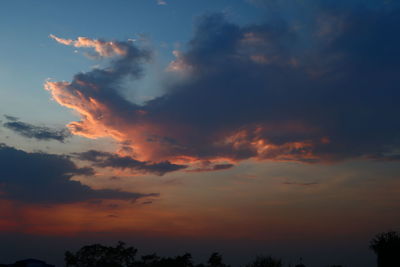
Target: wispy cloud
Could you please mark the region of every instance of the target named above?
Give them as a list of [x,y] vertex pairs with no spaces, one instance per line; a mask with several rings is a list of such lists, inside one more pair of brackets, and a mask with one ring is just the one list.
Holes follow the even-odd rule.
[[163,0],[157,0],[157,4],[160,5],[167,5],[167,2]]
[[181,165],[173,164],[168,161],[160,162],[145,162],[136,160],[131,157],[127,156],[123,156],[106,152],[91,150],[89,151],[75,154],[79,159],[91,162],[96,166],[101,167],[108,167],[120,169],[130,169],[137,172],[142,173],[151,173],[156,174],[161,176],[167,173],[183,169],[187,167],[186,165]]
[[301,183],[297,182],[291,182],[285,181],[287,182],[283,182],[282,184],[287,185],[304,186],[314,186],[320,184],[316,182]]
[[208,161],[204,161],[194,166],[192,166],[192,168],[187,170],[187,172],[204,172],[215,171],[226,170],[234,167],[234,164],[228,163],[213,163]]
[[44,126],[39,126],[24,122],[19,121],[19,119],[13,116],[5,115],[4,117],[9,121],[4,123],[3,122],[3,126],[9,129],[22,136],[29,138],[33,138],[37,140],[45,140],[43,141],[55,140],[61,142],[63,142],[72,135],[70,133],[67,129],[54,129]]
[[73,46],[78,48],[81,47],[93,48],[100,56],[107,57],[111,57],[115,55],[126,55],[129,46],[121,42],[108,41],[104,41],[95,39],[91,39],[86,37],[78,37],[77,40],[66,39],[60,38],[50,33],[50,37],[59,43],[65,45]]

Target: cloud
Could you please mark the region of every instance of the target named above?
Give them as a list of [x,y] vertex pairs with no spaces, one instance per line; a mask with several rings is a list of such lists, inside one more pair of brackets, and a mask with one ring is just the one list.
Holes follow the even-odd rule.
[[[150,54],[130,42],[122,42],[126,54],[114,55],[109,67],[77,74],[71,82],[47,82],[45,86],[58,103],[75,110],[81,115],[82,120],[68,125],[72,133],[92,138],[110,136],[129,147],[138,161],[169,161],[174,164],[190,165],[193,169],[204,160],[216,164],[233,163],[247,159],[309,162],[313,163],[338,161],[354,158],[396,158],[400,151],[399,126],[396,122],[400,107],[396,101],[400,96],[398,70],[400,37],[395,34],[400,31],[400,9],[393,5],[383,8],[379,5],[356,8],[344,1],[329,2],[315,7],[296,28],[283,19],[263,24],[240,26],[227,21],[222,14],[214,14],[201,17],[196,24],[194,35],[186,50],[175,52],[177,58],[168,71],[185,72],[185,78],[174,82],[168,81],[164,87],[165,94],[141,105],[130,102],[120,94],[121,81],[127,77],[139,79],[143,64],[149,62]],[[67,44],[80,43],[79,38]],[[107,52],[99,55],[108,56]]]
[[167,5],[167,2],[163,0],[157,0],[157,4],[160,5]]
[[167,161],[155,163],[151,162],[145,162],[136,160],[131,157],[127,156],[121,156],[117,154],[113,154],[111,153],[92,150],[84,152],[74,154],[81,160],[93,162],[95,166],[102,167],[109,167],[119,169],[130,169],[137,172],[142,173],[151,173],[162,176],[166,173],[184,169],[188,166],[182,165],[173,164]]
[[47,141],[51,140],[55,140],[61,142],[63,142],[72,135],[70,133],[67,129],[61,129],[57,130],[43,126],[38,126],[23,122],[19,121],[16,117],[5,115],[5,118],[9,121],[4,123],[3,122],[3,126],[9,129],[22,136],[29,138],[34,138],[34,139]]
[[127,43],[121,42],[107,41],[92,39],[85,37],[80,37],[76,40],[66,39],[60,38],[50,33],[50,37],[59,43],[65,45],[70,45],[79,48],[81,47],[92,48],[102,57],[111,57],[117,55],[126,56],[130,47]]
[[284,182],[281,184],[288,185],[304,186],[305,187],[310,186],[314,186],[320,184],[316,182],[303,183],[291,182],[286,182],[288,181]]
[[[51,92],[53,98],[61,105],[74,109],[80,113],[82,117],[82,121],[70,123],[68,127],[73,134],[77,134],[91,138],[107,136],[111,136],[117,140],[124,141],[124,135],[119,129],[114,131],[110,125],[102,125],[99,121],[109,122],[118,128],[124,124],[124,119],[118,121],[115,116],[123,118],[141,114],[139,106],[133,104],[124,98],[119,92],[121,80],[129,76],[136,78],[142,77],[142,63],[147,61],[151,58],[149,51],[137,48],[132,42],[118,42],[114,41],[111,47],[120,47],[124,52],[119,57],[112,61],[110,67],[103,69],[96,69],[87,73],[78,73],[74,78],[74,82],[54,82],[48,81],[45,86],[47,90]],[[106,57],[112,52],[100,52],[104,50],[108,51],[110,42],[92,40],[88,42],[100,44],[96,49],[101,57]],[[79,43],[80,38],[75,42]]]
[[187,170],[187,172],[204,172],[215,171],[226,170],[231,168],[234,167],[234,164],[227,163],[223,163],[217,164],[219,163],[213,163],[209,161],[204,161],[197,164],[198,166],[194,165],[192,169]]
[[8,115],[4,115],[5,118],[9,121],[17,121],[20,120],[16,117]]
[[92,199],[118,199],[133,200],[148,196],[155,196],[155,194],[147,194],[133,193],[107,189],[101,190],[95,190],[77,181],[70,180],[75,176],[90,176],[94,174],[93,168],[82,168],[78,167],[66,156],[42,153],[30,153],[0,144],[0,168],[2,172],[0,176],[0,198],[20,201],[30,203],[63,203],[84,201]]

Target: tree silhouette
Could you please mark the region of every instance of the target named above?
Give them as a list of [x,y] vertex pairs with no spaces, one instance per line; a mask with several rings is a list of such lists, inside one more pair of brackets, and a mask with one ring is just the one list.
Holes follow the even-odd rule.
[[176,258],[171,258],[161,259],[160,264],[156,266],[166,266],[187,267],[193,267],[192,257],[190,253],[185,253],[184,255],[175,257]]
[[213,267],[229,267],[229,266],[223,263],[222,255],[216,252],[215,252],[213,253],[212,253],[208,261],[208,265],[206,266]]
[[152,254],[146,255],[141,257],[143,261],[136,265],[141,266],[145,267],[146,266],[157,266],[157,265],[160,261],[161,258],[154,253]]
[[295,265],[295,267],[307,267],[302,263],[303,259],[304,258],[300,258],[300,263]]
[[130,247],[125,247],[125,243],[121,242],[118,242],[117,246],[113,247],[104,246],[99,244],[96,244],[82,247],[79,251],[78,250],[75,254],[69,251],[65,252],[65,262],[67,267],[129,267],[134,266],[135,260],[135,256],[137,252],[136,248]]
[[[205,265],[193,265],[191,253],[186,253],[172,258],[168,257],[158,257],[155,253],[147,255],[141,257],[141,260],[134,260],[137,253],[137,249],[130,247],[126,247],[124,242],[119,242],[115,247],[96,244],[85,246],[80,249],[75,253],[68,251],[65,254],[65,262],[67,267],[201,267]],[[221,267],[225,267],[227,265],[220,265]]]
[[269,256],[267,257],[259,256],[251,263],[246,265],[246,267],[282,267],[282,261],[277,259],[275,259]]
[[400,233],[393,231],[388,231],[390,232],[385,232],[377,234],[370,242],[370,247],[377,255],[377,261],[378,267],[400,267]]

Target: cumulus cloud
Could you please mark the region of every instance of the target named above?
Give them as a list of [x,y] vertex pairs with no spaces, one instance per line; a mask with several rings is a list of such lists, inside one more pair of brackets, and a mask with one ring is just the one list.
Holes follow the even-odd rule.
[[63,142],[72,135],[70,133],[67,129],[53,129],[48,127],[42,126],[38,126],[28,123],[19,121],[19,119],[12,116],[7,115],[3,116],[9,121],[3,123],[3,126],[9,129],[22,136],[29,138],[33,138],[37,140],[46,140],[44,141],[55,140],[61,142]]
[[[123,126],[125,117],[130,117],[133,113],[142,114],[139,106],[133,104],[124,98],[119,92],[121,80],[129,76],[136,78],[140,77],[142,73],[142,63],[147,61],[151,58],[149,51],[137,48],[132,42],[109,42],[94,40],[90,40],[89,43],[96,43],[100,45],[96,49],[101,57],[108,57],[112,50],[109,44],[112,43],[111,47],[119,47],[123,52],[114,60],[108,68],[104,69],[96,69],[87,73],[80,73],[75,76],[73,82],[46,82],[45,88],[51,92],[53,98],[61,105],[74,109],[80,113],[82,117],[82,121],[70,123],[68,127],[73,134],[77,134],[92,138],[107,136],[111,136],[116,139],[123,141],[125,135],[118,129],[112,129],[111,125],[102,125],[99,121],[109,122],[118,128]],[[80,38],[73,43],[80,43]],[[121,121],[117,117],[123,118]],[[105,50],[109,52],[100,52]]]
[[173,164],[168,161],[153,163],[155,162],[145,162],[136,160],[131,157],[127,156],[121,156],[121,155],[98,151],[94,150],[74,154],[81,160],[93,162],[95,166],[102,167],[109,167],[119,169],[129,169],[141,173],[151,173],[162,176],[166,173],[184,169],[188,166],[182,165]]
[[116,199],[133,200],[148,196],[155,196],[155,194],[147,194],[133,193],[107,189],[101,190],[94,190],[89,187],[71,179],[73,176],[90,176],[94,174],[93,168],[82,168],[78,167],[66,156],[42,153],[29,153],[0,143],[0,168],[2,172],[0,176],[0,198],[15,200],[32,203],[63,203],[83,201],[94,199]]
[[[92,44],[99,55],[104,57],[113,56],[109,67],[77,74],[71,82],[47,82],[45,86],[58,103],[75,110],[81,115],[82,120],[68,125],[72,133],[92,138],[110,136],[130,147],[134,157],[141,161],[169,161],[175,164],[198,164],[207,160],[215,164],[232,164],[245,159],[294,161],[307,162],[335,161],[353,158],[396,158],[400,150],[399,135],[400,125],[396,123],[400,108],[396,100],[400,98],[398,70],[400,37],[396,34],[400,29],[400,9],[394,6],[384,8],[367,6],[357,9],[340,1],[330,2],[313,10],[314,17],[309,17],[302,27],[295,27],[281,20],[264,24],[240,26],[229,22],[220,14],[207,15],[199,19],[192,39],[185,50],[175,53],[178,57],[168,71],[186,71],[186,78],[166,85],[164,95],[140,105],[130,102],[119,93],[122,80],[127,77],[139,78],[144,63],[148,62],[150,53],[130,42],[112,42],[123,48],[124,53],[106,53]],[[59,39],[58,42],[76,46],[82,41]],[[110,42],[102,41],[101,46],[105,46]],[[329,23],[321,24],[324,19]]]

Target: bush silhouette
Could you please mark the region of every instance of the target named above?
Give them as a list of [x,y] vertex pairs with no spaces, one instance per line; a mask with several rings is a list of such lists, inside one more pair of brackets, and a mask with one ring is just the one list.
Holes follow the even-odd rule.
[[393,231],[388,231],[390,232],[385,232],[377,234],[370,242],[370,247],[377,255],[377,261],[378,267],[400,267],[400,233]]

